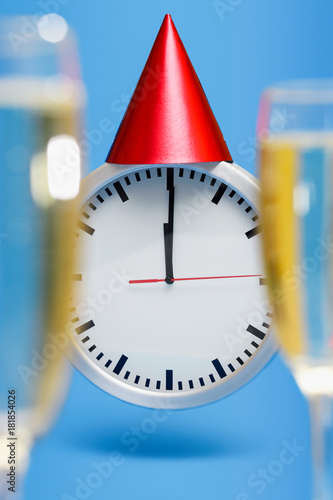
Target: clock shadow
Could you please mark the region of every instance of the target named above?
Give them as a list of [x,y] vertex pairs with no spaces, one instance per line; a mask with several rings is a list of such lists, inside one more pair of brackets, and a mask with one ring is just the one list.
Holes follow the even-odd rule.
[[193,429],[157,429],[149,434],[143,433],[134,436],[130,427],[119,427],[113,430],[112,435],[105,432],[101,433],[97,431],[92,432],[82,440],[82,436],[72,436],[73,444],[87,452],[93,452],[109,454],[116,450],[126,457],[134,456],[149,459],[190,459],[216,457],[227,457],[245,455],[249,455],[258,450],[258,443],[248,437],[240,433],[230,435],[225,433],[220,429],[215,431],[203,429],[198,432]]

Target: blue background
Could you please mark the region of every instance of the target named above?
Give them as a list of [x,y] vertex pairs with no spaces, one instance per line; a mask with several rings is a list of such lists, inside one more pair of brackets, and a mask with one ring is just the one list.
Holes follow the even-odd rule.
[[[172,413],[133,451],[121,442],[121,436],[135,426],[146,425],[153,411],[129,405],[104,394],[75,372],[67,402],[51,433],[40,441],[34,449],[31,466],[26,482],[25,500],[74,500],[78,477],[81,481],[93,480],[94,462],[100,463],[117,449],[122,455],[122,462],[96,487],[90,489],[81,497],[102,500],[117,498],[128,500],[200,499],[251,500],[258,498],[270,500],[291,499],[310,500],[310,447],[307,405],[282,361],[277,356],[256,379],[237,393],[224,400],[202,408]],[[84,81],[89,95],[86,130],[99,129],[100,119],[109,118],[115,126],[114,132],[104,134],[102,141],[92,149],[88,168],[93,169],[103,163],[125,108],[124,104],[132,93],[165,14],[170,12],[201,81],[234,159],[239,164],[253,173],[256,153],[255,128],[259,95],[263,88],[277,81],[296,78],[332,76],[332,27],[333,3],[327,0],[220,0],[220,10],[212,0],[59,0],[1,0],[0,14],[32,14],[55,11],[64,16],[77,33]],[[277,462],[287,442],[291,445],[295,441],[302,449],[291,463],[280,466]],[[260,468],[269,470],[269,476],[261,486],[253,484]]]

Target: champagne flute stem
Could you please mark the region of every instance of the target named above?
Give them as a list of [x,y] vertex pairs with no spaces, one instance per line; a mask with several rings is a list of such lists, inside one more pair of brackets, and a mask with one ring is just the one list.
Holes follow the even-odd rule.
[[333,397],[326,395],[316,394],[309,396],[310,413],[311,421],[312,449],[313,473],[313,500],[333,500]]

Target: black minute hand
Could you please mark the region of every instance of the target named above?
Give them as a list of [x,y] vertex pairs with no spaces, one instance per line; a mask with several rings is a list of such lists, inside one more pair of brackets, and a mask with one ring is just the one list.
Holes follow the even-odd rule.
[[163,224],[164,230],[164,237],[165,257],[165,261],[166,275],[165,282],[169,284],[173,284],[174,280],[173,271],[173,241],[174,219],[174,168],[167,168],[167,184],[166,188],[169,193],[168,220],[168,222]]

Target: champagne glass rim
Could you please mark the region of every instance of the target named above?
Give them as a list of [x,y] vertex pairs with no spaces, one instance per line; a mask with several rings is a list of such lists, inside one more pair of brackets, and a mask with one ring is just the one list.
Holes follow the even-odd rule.
[[287,104],[308,104],[333,103],[333,78],[322,78],[312,79],[299,79],[279,82],[267,88],[263,91],[263,99],[272,102],[279,102]]

